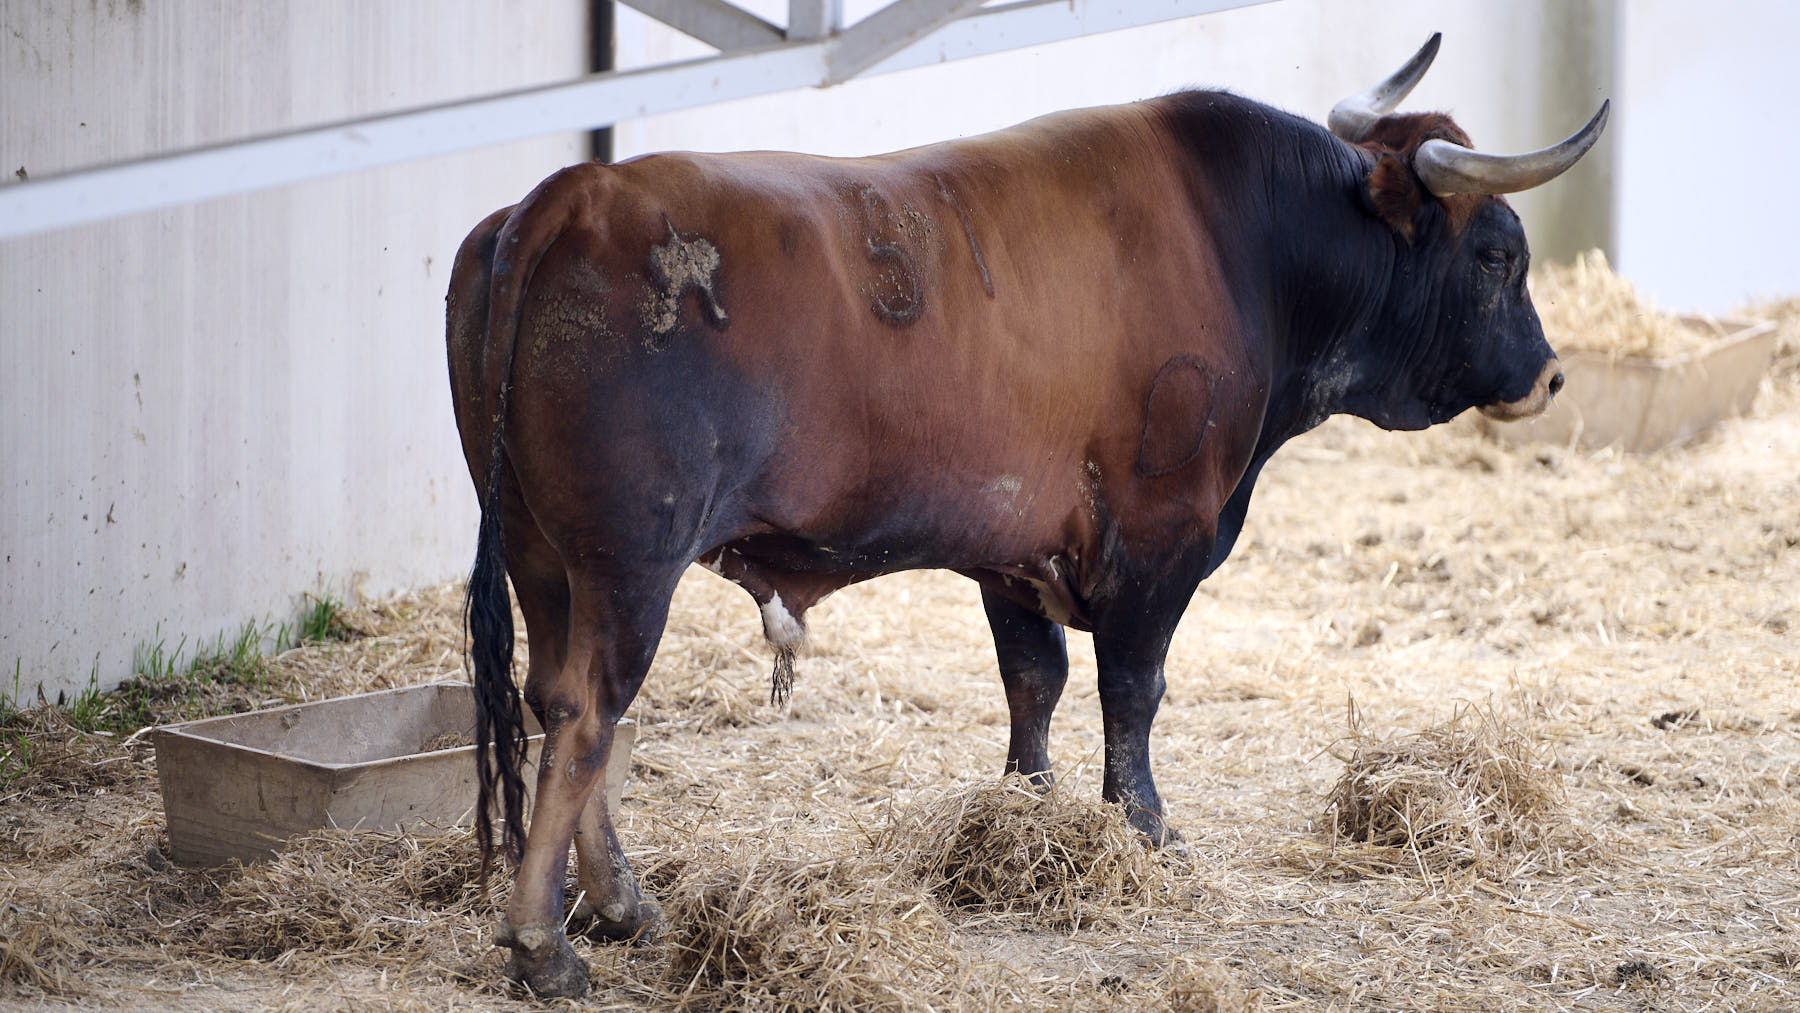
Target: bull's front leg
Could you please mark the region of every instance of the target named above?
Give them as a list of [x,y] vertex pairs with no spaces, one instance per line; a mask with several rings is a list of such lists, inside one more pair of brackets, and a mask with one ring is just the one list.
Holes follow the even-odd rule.
[[1123,806],[1130,822],[1155,846],[1178,844],[1181,836],[1165,822],[1163,805],[1151,771],[1149,738],[1152,726],[1165,690],[1164,661],[1181,608],[1168,601],[1148,601],[1112,608],[1106,620],[1096,624],[1094,637],[1105,746],[1103,799]]
[[998,663],[1008,703],[1011,730],[1005,771],[1021,773],[1045,788],[1054,781],[1046,746],[1051,718],[1067,680],[1068,664],[1064,634],[1059,624],[1027,610],[983,588],[982,600],[995,642]]

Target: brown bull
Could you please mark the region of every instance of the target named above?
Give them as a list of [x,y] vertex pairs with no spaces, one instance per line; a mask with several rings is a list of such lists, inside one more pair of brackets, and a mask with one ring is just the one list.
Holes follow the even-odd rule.
[[[790,154],[666,155],[565,169],[474,229],[458,254],[448,300],[448,358],[458,424],[483,513],[468,612],[478,699],[482,842],[496,793],[518,879],[497,938],[514,950],[513,973],[542,994],[580,994],[589,981],[563,935],[563,875],[572,838],[585,899],[573,916],[604,937],[633,936],[657,916],[626,863],[600,788],[614,728],[650,667],[678,578],[696,560],[744,587],[759,603],[784,694],[807,610],[834,589],[887,572],[948,567],[980,583],[1012,717],[1007,768],[1048,775],[1048,722],[1067,675],[1062,626],[1093,632],[1105,733],[1104,793],[1155,843],[1170,839],[1148,757],[1169,640],[1195,588],[1230,552],[1261,466],[1282,443],[1338,412],[1354,413],[1387,428],[1420,429],[1476,406],[1503,418],[1539,412],[1562,381],[1526,292],[1527,243],[1500,194],[1542,183],[1568,168],[1600,134],[1606,109],[1570,141],[1531,156],[1483,156],[1445,116],[1390,114],[1436,53],[1436,37],[1399,74],[1333,110],[1332,131],[1231,94],[1191,91],[1137,104],[1052,115],[990,136],[846,161]],[[532,643],[523,698],[548,731],[528,837],[521,828],[522,709],[511,675],[510,575]]]

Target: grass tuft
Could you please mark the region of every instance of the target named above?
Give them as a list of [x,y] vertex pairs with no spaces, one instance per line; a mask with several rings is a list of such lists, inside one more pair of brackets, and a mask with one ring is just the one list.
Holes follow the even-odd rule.
[[192,644],[185,635],[170,646],[159,625],[150,641],[139,645],[135,653],[132,677],[111,690],[102,690],[97,662],[84,688],[72,697],[61,693],[55,702],[42,701],[28,708],[22,698],[23,667],[16,661],[11,693],[0,691],[0,786],[13,785],[47,754],[40,734],[46,727],[86,735],[126,737],[148,726],[246,711],[285,699],[281,687],[272,686],[270,657],[293,647],[320,642],[343,642],[358,634],[346,620],[344,603],[332,596],[307,594],[297,618],[287,623],[247,621],[233,633],[219,635],[209,644]]
[[357,633],[345,620],[345,604],[329,594],[319,595],[307,594],[305,605],[297,622],[296,635],[300,643],[314,642],[347,641]]

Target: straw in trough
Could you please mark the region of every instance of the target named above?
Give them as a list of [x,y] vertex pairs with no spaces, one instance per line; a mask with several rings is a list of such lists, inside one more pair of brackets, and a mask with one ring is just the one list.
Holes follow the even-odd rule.
[[1040,790],[1016,774],[1001,781],[926,797],[898,815],[881,836],[876,846],[919,877],[936,896],[952,907],[1028,913],[1044,925],[1075,927],[1110,918],[1127,905],[1144,903],[1165,878],[1137,831],[1128,824],[1120,807],[1093,800],[1077,799],[1059,789]]
[[1697,328],[1659,311],[1648,299],[1641,297],[1630,281],[1612,271],[1602,250],[1594,249],[1579,254],[1573,264],[1550,264],[1533,271],[1529,282],[1533,303],[1539,313],[1547,339],[1555,349],[1608,355],[1653,358],[1668,358],[1698,350],[1723,336],[1722,328]]
[[[1569,850],[1583,849],[1589,843],[1570,820],[1561,783],[1538,748],[1489,710],[1462,707],[1448,721],[1391,741],[1379,740],[1364,730],[1352,705],[1346,767],[1330,792],[1325,821],[1334,840],[1391,852],[1397,870],[1410,866],[1426,877],[1456,869],[1497,876],[1516,875],[1522,865],[1556,866]],[[1379,858],[1379,852],[1365,852],[1364,858]]]

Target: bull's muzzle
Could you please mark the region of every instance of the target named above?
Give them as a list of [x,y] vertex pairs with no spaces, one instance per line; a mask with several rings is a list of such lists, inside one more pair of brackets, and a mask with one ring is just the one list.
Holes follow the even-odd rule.
[[1546,410],[1555,396],[1563,387],[1565,379],[1558,359],[1553,356],[1543,366],[1530,392],[1520,399],[1481,406],[1480,411],[1489,418],[1501,421],[1513,421],[1533,417]]

